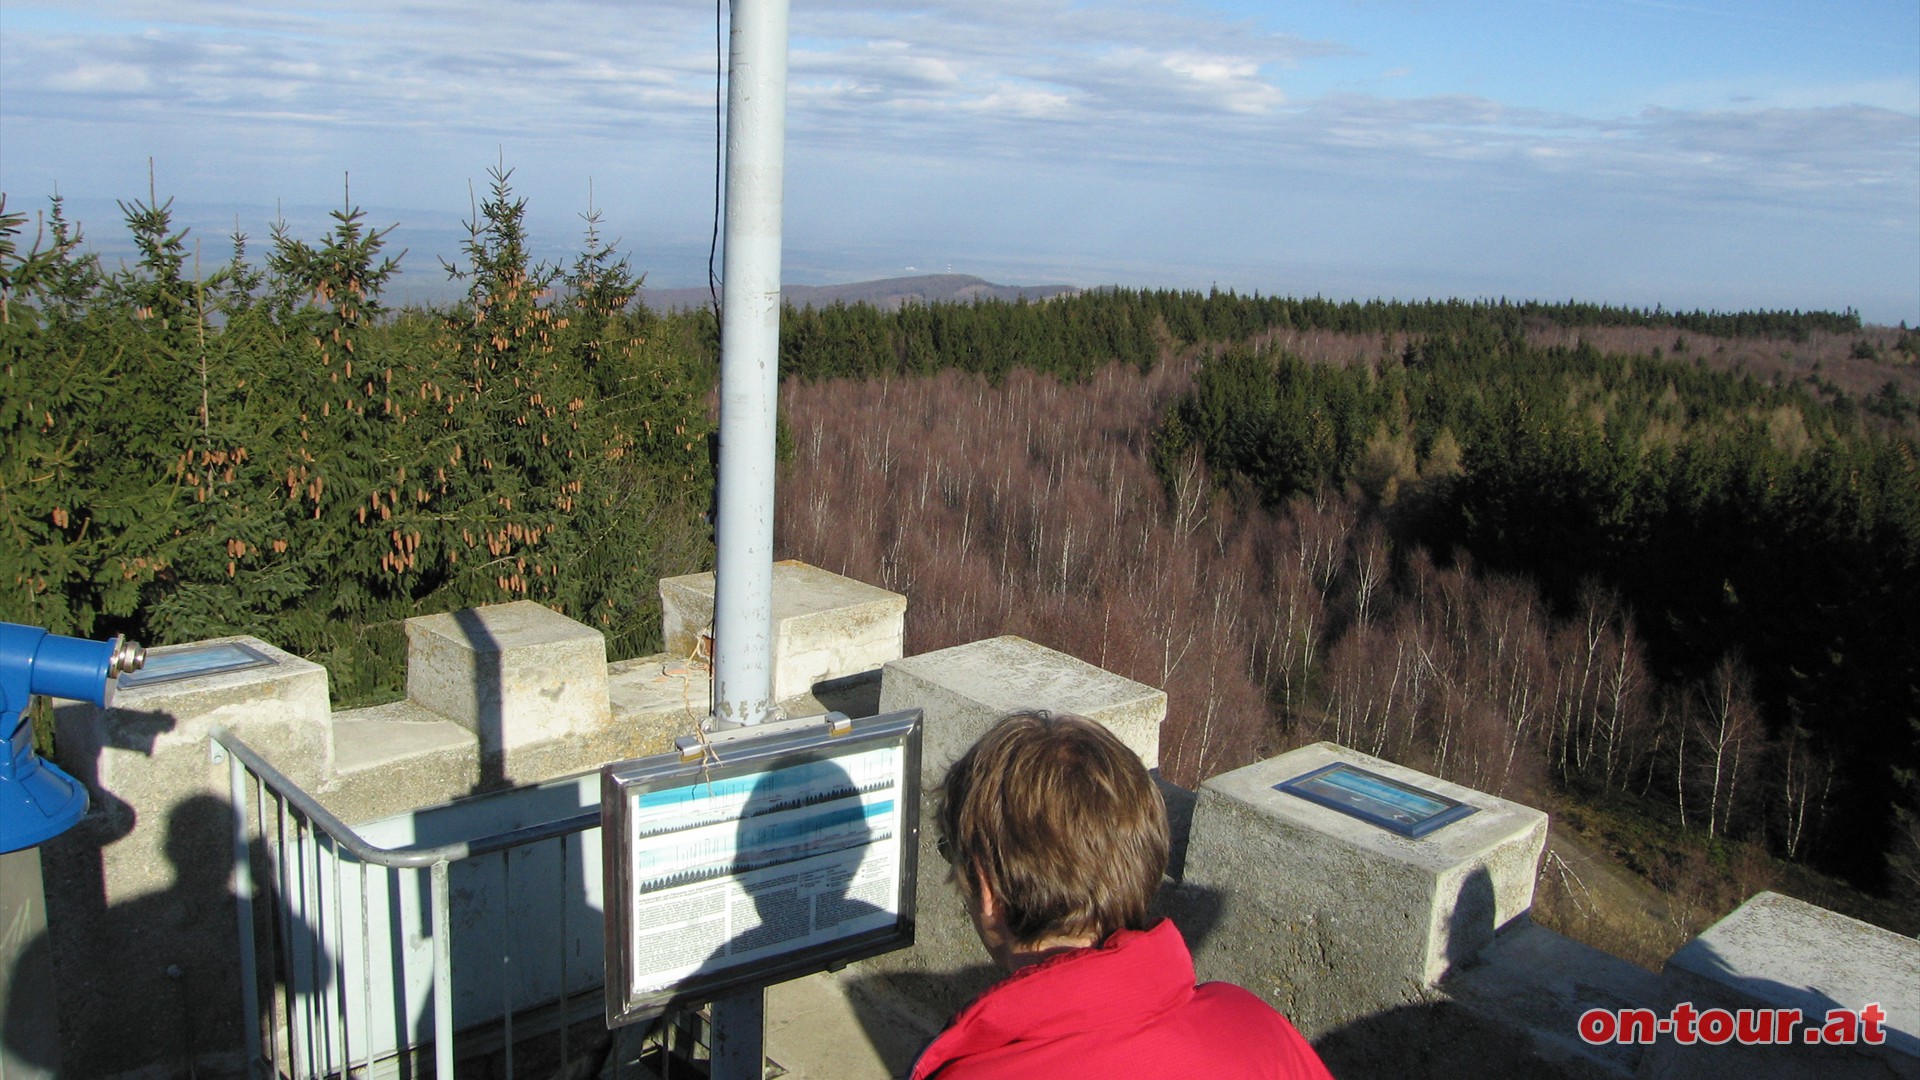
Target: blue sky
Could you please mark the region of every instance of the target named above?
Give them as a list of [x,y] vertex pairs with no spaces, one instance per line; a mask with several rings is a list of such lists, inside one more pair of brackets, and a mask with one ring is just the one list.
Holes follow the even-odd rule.
[[[792,11],[786,279],[807,285],[949,269],[1008,283],[1129,284],[1354,297],[1536,297],[1689,308],[1857,308],[1872,322],[1920,324],[1920,0],[1791,3],[1762,0],[1322,0],[1313,4],[1246,0],[797,0]],[[41,208],[56,188],[109,256],[126,247],[113,200],[145,197],[151,158],[156,189],[217,262],[236,223],[259,242],[277,213],[301,236],[318,236],[350,176],[352,197],[408,251],[399,296],[431,297],[486,169],[505,158],[543,251],[559,259],[576,250],[589,197],[653,285],[702,283],[712,209],[714,6],[685,0],[364,0],[267,6],[241,0],[8,0],[0,6],[0,186],[11,210]]]

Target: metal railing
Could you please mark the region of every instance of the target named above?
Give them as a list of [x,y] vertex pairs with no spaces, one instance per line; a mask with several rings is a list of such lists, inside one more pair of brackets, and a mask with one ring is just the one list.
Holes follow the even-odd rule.
[[[249,1071],[274,1077],[422,1076],[426,1044],[431,1044],[433,1077],[446,1080],[454,1075],[456,1033],[466,1054],[504,1047],[505,1076],[513,1077],[516,1016],[523,1039],[558,1026],[560,1062],[569,1062],[568,1027],[602,1010],[600,929],[593,903],[598,881],[598,807],[568,813],[564,796],[557,801],[562,816],[450,842],[379,845],[343,822],[234,735],[222,729],[212,733],[215,757],[227,757],[233,820],[233,875]],[[550,878],[559,883],[552,899],[536,896]],[[456,948],[463,963],[463,986],[454,984]],[[469,799],[468,806],[516,794]]]

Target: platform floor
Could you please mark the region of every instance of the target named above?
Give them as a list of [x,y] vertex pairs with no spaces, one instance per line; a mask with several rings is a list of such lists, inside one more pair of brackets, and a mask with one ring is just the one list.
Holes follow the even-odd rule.
[[855,991],[848,982],[824,972],[772,988],[768,993],[766,1051],[768,1058],[785,1070],[786,1080],[890,1080],[906,1077],[919,1052],[944,1025],[945,1018],[928,1016],[908,1002],[871,991]]
[[[821,973],[773,987],[767,993],[767,1024],[765,1047],[769,1080],[898,1080],[907,1076],[919,1052],[944,1025],[945,1017],[933,1017],[911,1003],[874,989],[854,989],[855,984],[873,988],[873,981],[846,979],[832,973]],[[675,1080],[683,1074],[673,1070],[666,1076],[641,1064],[634,1052],[608,1054],[595,1074],[598,1080]],[[573,1073],[562,1073],[553,1080],[574,1080]]]

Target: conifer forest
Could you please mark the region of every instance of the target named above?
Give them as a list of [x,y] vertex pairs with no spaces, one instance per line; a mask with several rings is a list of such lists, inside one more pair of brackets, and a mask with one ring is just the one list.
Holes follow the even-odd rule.
[[[1016,633],[1168,692],[1161,768],[1182,784],[1326,738],[1520,801],[1646,823],[1685,842],[1650,846],[1617,827],[1600,842],[1668,894],[1765,865],[1815,870],[1858,892],[1862,915],[1914,934],[1920,882],[1920,331],[1863,325],[1855,312],[1689,312],[1510,301],[1361,302],[1109,288],[1046,301],[789,308],[783,317],[778,552],[906,594],[909,653]],[[324,236],[225,237],[222,265],[199,266],[163,199],[121,204],[138,258],[115,268],[88,254],[58,198],[28,212],[0,201],[0,618],[90,637],[123,631],[151,645],[248,632],[328,666],[337,708],[400,696],[407,616],[529,598],[602,629],[615,659],[658,649],[660,577],[711,568],[709,433],[715,428],[717,325],[712,311],[653,313],[638,302],[643,277],[586,214],[578,255],[563,266],[531,260],[522,201],[499,169],[468,227],[457,303],[392,309],[381,298],[400,266],[386,233],[349,205]]]

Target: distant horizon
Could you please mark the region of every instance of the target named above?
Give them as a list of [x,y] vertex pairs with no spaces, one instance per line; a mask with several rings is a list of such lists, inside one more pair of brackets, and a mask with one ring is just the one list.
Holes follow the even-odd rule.
[[[949,267],[993,280],[1358,298],[1537,297],[1692,310],[1856,310],[1876,324],[1920,323],[1920,23],[1912,0],[1813,5],[1791,0],[1386,0],[1325,4],[1262,0],[837,0],[790,9],[784,189],[785,279],[797,283],[857,281]],[[512,169],[540,253],[570,257],[589,204],[656,285],[704,282],[715,189],[717,51],[726,49],[725,8],[700,0],[609,7],[586,0],[396,4],[367,0],[240,6],[224,0],[10,0],[0,6],[0,189],[19,210],[64,191],[102,244],[115,244],[112,203],[155,189],[202,231],[204,259],[238,213],[258,243],[280,205],[301,238],[313,239],[347,182],[374,225],[400,220],[411,288],[436,296],[435,257],[454,255],[471,196],[498,163]]]
[[[1274,288],[1231,281],[1224,275],[1180,278],[1176,270],[1156,279],[1143,267],[1130,281],[1046,278],[1047,266],[1030,260],[1005,259],[982,266],[870,268],[864,276],[831,253],[788,247],[783,262],[784,287],[850,286],[901,278],[961,275],[1005,287],[1095,289],[1105,288],[1164,289],[1205,292],[1213,287],[1245,296],[1316,297],[1342,302],[1510,301],[1555,304],[1571,301],[1635,310],[1698,311],[1859,311],[1864,324],[1887,327],[1920,325],[1920,317],[1881,317],[1860,303],[1818,304],[1806,302],[1690,303],[1659,297],[1556,296],[1521,291],[1417,295],[1336,287]],[[365,229],[391,229],[384,252],[402,256],[400,269],[382,294],[389,308],[449,304],[464,295],[464,286],[449,277],[439,260],[455,261],[465,235],[466,214],[357,203]],[[235,213],[247,238],[248,262],[258,264],[271,244],[270,227],[278,214],[296,239],[323,242],[333,223],[329,215],[342,207],[228,204],[198,209],[190,199],[156,190],[162,204],[171,197],[174,231],[187,230],[187,244],[205,268],[221,265],[231,256]],[[603,240],[614,240],[647,291],[706,289],[706,239],[652,250],[658,261],[603,228]],[[132,262],[136,253],[119,209],[112,200],[65,198],[65,217],[83,227],[83,251],[99,255],[109,270]],[[571,224],[551,213],[541,214],[528,202],[529,245],[532,258],[564,268],[579,254],[586,224],[576,216]],[[31,204],[8,192],[7,211],[28,215],[20,242],[30,246],[49,202]]]

